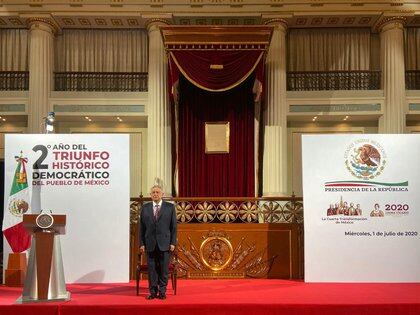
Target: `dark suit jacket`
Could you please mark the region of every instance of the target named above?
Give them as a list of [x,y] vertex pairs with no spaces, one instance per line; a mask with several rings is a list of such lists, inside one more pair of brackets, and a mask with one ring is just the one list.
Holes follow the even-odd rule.
[[170,245],[176,245],[177,239],[177,224],[176,213],[174,205],[168,202],[163,201],[160,209],[159,216],[155,222],[153,211],[153,202],[150,202],[143,205],[140,216],[140,246],[145,246],[146,251],[154,251],[157,244],[160,251],[168,251]]

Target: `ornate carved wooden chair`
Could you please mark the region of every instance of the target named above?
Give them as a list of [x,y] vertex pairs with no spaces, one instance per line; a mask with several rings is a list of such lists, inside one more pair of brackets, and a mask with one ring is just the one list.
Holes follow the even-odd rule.
[[[175,296],[177,292],[177,272],[178,262],[177,249],[175,249],[171,254],[169,266],[169,275],[174,293]],[[146,274],[147,276],[148,271],[148,267],[146,263],[142,263],[142,255],[141,251],[138,255],[137,267],[136,272],[136,295],[139,295],[140,289],[140,278],[141,274]]]

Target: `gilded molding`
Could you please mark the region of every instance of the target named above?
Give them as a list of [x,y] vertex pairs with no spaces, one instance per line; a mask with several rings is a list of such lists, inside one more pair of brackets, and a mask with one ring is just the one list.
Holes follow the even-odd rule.
[[262,44],[250,42],[248,43],[237,42],[233,42],[228,44],[222,43],[193,43],[195,44],[190,43],[168,44],[165,45],[165,49],[170,51],[177,50],[239,50],[237,49],[244,50],[259,50],[264,51],[268,49],[269,45],[267,44]]
[[279,25],[283,26],[286,31],[288,27],[288,21],[282,18],[273,18],[271,19],[267,19],[269,20],[264,21],[264,25]]
[[29,28],[33,25],[37,25],[37,24],[41,23],[48,26],[53,34],[54,34],[58,33],[59,29],[57,25],[49,19],[47,18],[31,17],[26,20],[26,22]]
[[151,18],[146,21],[145,26],[148,31],[150,31],[150,28],[154,25],[163,25],[161,24],[167,25],[171,25],[171,22],[169,20],[160,18]]
[[401,27],[400,28],[404,27],[407,22],[407,18],[404,16],[388,16],[390,17],[385,17],[378,23],[376,27],[375,26],[376,31],[381,32],[384,30],[384,27],[392,23],[394,23],[395,26],[391,28]]

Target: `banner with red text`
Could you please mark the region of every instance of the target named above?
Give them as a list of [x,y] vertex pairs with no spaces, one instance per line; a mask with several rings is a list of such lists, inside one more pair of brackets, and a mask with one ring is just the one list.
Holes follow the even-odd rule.
[[305,281],[312,282],[420,282],[420,203],[420,135],[306,135],[302,137],[305,246]]
[[[5,214],[9,207],[9,195],[16,172],[16,157],[24,157],[29,191],[29,205],[22,210],[11,213],[18,221],[24,213],[37,213],[41,211],[67,215],[66,235],[60,236],[66,282],[86,282],[90,283],[111,282],[128,282],[129,276],[129,136],[112,134],[55,134],[17,135],[5,135]],[[4,241],[6,258],[10,248],[8,243]]]

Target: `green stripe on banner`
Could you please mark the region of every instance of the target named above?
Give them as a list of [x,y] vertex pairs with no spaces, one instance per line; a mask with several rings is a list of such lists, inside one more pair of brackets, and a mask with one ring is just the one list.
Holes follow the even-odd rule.
[[408,186],[408,181],[397,183],[388,183],[365,181],[334,181],[332,182],[326,182],[326,184],[341,183],[352,183],[369,184],[373,184],[385,186]]

